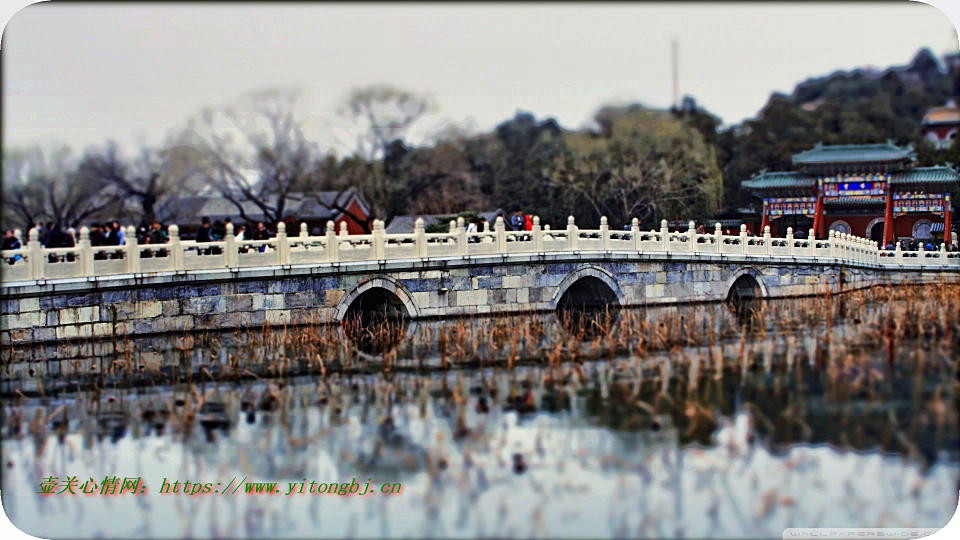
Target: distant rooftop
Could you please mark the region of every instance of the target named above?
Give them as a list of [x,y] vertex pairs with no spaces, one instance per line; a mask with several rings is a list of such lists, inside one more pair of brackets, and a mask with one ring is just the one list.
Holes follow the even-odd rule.
[[954,104],[949,104],[946,106],[929,108],[923,118],[923,125],[929,125],[956,124],[960,123],[960,109]]
[[857,145],[835,145],[829,146],[818,143],[814,148],[793,156],[793,163],[799,165],[837,163],[878,162],[912,160],[915,155],[911,146],[899,147],[888,141],[887,143]]

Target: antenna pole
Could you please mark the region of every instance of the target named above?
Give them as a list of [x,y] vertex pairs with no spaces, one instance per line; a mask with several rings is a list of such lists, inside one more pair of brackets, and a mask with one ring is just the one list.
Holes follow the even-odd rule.
[[679,76],[678,43],[677,39],[673,39],[671,42],[672,56],[671,54],[672,64],[673,90],[673,104],[674,108],[679,108]]

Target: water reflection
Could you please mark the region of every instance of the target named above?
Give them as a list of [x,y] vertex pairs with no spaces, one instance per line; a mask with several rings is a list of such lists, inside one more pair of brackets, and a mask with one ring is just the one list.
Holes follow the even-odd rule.
[[[958,398],[956,393],[959,314],[954,310],[960,291],[879,290],[848,295],[842,303],[826,298],[766,303],[747,326],[727,305],[618,310],[594,337],[566,328],[562,316],[545,315],[421,323],[378,359],[359,355],[342,327],[214,334],[62,347],[24,352],[5,362],[3,452],[10,464],[3,478],[4,493],[18,493],[9,511],[14,523],[39,536],[288,536],[652,536],[661,528],[692,536],[775,536],[787,525],[851,526],[894,518],[903,526],[941,526],[954,513],[958,475]],[[149,485],[174,476],[213,482],[247,476],[257,481],[348,480],[354,476],[404,484],[404,496],[374,500],[292,496],[273,503],[262,497],[194,498],[188,508],[174,497],[65,499],[63,503],[33,495],[41,477],[142,475]]]

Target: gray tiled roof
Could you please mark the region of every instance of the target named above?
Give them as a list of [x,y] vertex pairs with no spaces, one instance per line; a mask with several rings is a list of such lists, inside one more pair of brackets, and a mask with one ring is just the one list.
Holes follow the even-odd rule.
[[742,187],[746,189],[765,189],[788,188],[811,188],[815,186],[817,181],[816,177],[798,172],[771,172],[758,174],[752,178],[741,183]]
[[891,184],[896,185],[940,184],[956,184],[960,178],[960,174],[950,166],[937,166],[935,167],[918,167],[895,173],[891,176]]
[[897,161],[911,159],[915,156],[911,146],[899,147],[890,142],[877,144],[851,145],[838,145],[828,146],[820,144],[809,150],[793,156],[793,163],[799,164],[840,163],[867,162]]

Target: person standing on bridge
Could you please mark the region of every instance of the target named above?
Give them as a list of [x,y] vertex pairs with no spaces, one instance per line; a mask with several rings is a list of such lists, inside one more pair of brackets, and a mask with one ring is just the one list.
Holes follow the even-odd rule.
[[514,231],[519,231],[524,230],[524,220],[523,213],[519,210],[514,213],[511,219],[511,225]]

